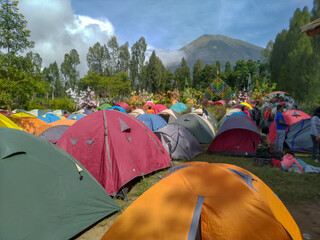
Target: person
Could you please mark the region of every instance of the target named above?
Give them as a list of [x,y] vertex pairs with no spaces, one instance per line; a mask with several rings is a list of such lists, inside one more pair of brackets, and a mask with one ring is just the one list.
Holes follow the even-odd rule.
[[206,109],[204,108],[202,108],[202,117],[205,117],[203,118],[208,119],[209,115]]
[[64,117],[67,118],[68,118],[68,115],[66,111],[64,111]]
[[264,114],[264,118],[266,121],[266,125],[269,126],[270,126],[270,125],[274,119],[274,117],[271,110],[272,108],[271,106],[267,106],[269,107],[265,110]]
[[266,134],[262,134],[260,138],[260,143],[258,144],[256,156],[258,158],[271,158],[270,148],[270,144],[268,136]]
[[251,112],[251,119],[255,122],[258,127],[259,127],[260,123],[261,114],[261,110],[259,108],[259,103],[257,102],[254,107],[252,111]]
[[314,161],[317,162],[319,162],[320,156],[320,119],[320,107],[318,107],[314,112],[314,114],[311,119],[311,129],[310,131],[313,144],[312,156]]
[[290,151],[290,150],[286,152],[285,157],[284,155],[281,162],[281,166],[283,170],[288,171],[290,167],[294,164],[296,164],[298,167],[300,171],[300,172],[304,172],[304,170],[296,159],[294,155],[293,151]]
[[151,106],[149,104],[147,111],[146,109],[146,113],[149,113],[154,114],[155,113]]
[[250,113],[249,115],[248,107],[242,106],[241,109],[242,112],[245,113],[250,119]]
[[287,124],[282,114],[283,110],[283,105],[278,105],[277,108],[277,112],[275,116],[276,128],[275,150],[282,152],[283,148],[283,144],[285,139],[285,131],[289,124]]

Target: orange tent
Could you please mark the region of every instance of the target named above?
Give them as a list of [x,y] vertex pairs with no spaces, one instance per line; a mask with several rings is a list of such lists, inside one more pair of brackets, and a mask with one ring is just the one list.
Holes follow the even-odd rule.
[[28,132],[32,134],[33,134],[35,129],[43,125],[44,125],[48,124],[42,120],[39,119],[34,117],[22,117],[18,118],[12,118],[12,119],[17,125],[22,127],[24,131]]
[[44,131],[54,126],[63,125],[71,126],[72,125],[76,122],[75,120],[67,119],[62,119],[54,122],[48,123],[44,125],[40,126],[39,127],[35,129],[34,134],[38,136]]
[[244,239],[275,239],[279,240],[286,239],[302,239],[299,228],[290,214],[283,204],[267,185],[257,177],[244,169],[233,165],[213,163],[192,162],[171,169],[170,174],[144,193],[128,207],[103,236],[101,240],[130,239],[146,239],[150,240],[159,239],[235,239],[239,240]]

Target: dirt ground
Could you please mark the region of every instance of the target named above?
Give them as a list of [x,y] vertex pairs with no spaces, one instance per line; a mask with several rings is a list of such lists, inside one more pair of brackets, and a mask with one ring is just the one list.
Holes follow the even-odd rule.
[[[315,204],[310,204],[288,205],[286,206],[298,225],[302,234],[306,233],[310,235],[312,240],[316,240],[320,239],[320,203]],[[74,239],[78,240],[96,240],[100,239],[116,219],[116,216],[112,216],[109,218],[101,221]]]

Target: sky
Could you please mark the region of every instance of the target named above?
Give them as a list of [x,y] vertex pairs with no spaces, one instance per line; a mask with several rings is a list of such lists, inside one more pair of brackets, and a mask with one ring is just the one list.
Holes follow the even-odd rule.
[[184,54],[179,49],[205,34],[217,34],[241,40],[264,48],[270,40],[274,40],[277,34],[284,29],[288,29],[290,19],[297,8],[301,9],[306,5],[311,12],[314,0],[89,0],[20,0],[18,6],[20,11],[28,22],[27,29],[31,30],[30,40],[35,41],[35,48],[31,51],[39,53],[43,60],[43,65],[47,66],[55,61],[60,65],[64,58],[64,54],[69,53],[71,49],[76,49],[79,53],[81,62],[79,69],[82,75],[87,72],[86,56],[88,49],[98,42],[105,45],[111,36],[115,35],[120,45],[128,41],[130,48],[142,35],[146,40],[149,54],[154,49],[165,65],[170,65],[174,62],[180,62]]

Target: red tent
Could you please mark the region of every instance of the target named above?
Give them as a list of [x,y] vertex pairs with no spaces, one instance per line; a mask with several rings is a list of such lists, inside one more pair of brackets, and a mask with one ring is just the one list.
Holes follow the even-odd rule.
[[214,105],[219,105],[226,106],[226,101],[224,100],[220,100],[216,102],[215,101]]
[[162,111],[168,109],[167,107],[161,104],[156,104],[153,108],[153,109],[155,112],[155,114],[157,114]]
[[123,102],[120,102],[114,105],[117,106],[122,107],[125,111],[130,112],[130,107],[127,103]]
[[[288,122],[289,126],[291,126],[296,123],[302,120],[309,119],[312,117],[306,113],[302,111],[296,110],[289,110],[282,113],[284,118],[287,124]],[[269,128],[269,135],[268,133],[269,141],[272,143],[274,143],[276,138],[276,124],[274,120],[270,125]]]
[[118,111],[112,111],[104,109],[91,114],[79,120],[66,131],[56,144],[66,151],[81,163],[98,181],[110,195],[116,195],[122,186],[137,176],[141,176],[163,168],[169,167],[171,159],[161,143],[151,130],[138,120],[130,115],[122,113]]
[[156,104],[150,101],[149,101],[141,108],[144,109],[148,109],[149,105],[150,106],[153,108],[155,105]]

